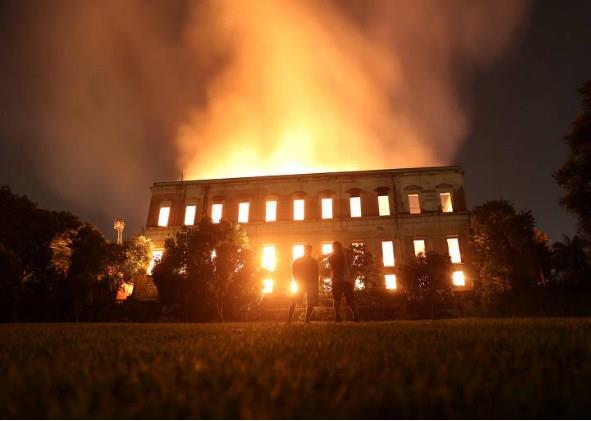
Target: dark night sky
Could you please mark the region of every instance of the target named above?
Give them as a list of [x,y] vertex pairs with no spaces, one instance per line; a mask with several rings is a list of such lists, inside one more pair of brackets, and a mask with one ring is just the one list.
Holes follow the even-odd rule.
[[[520,209],[531,209],[540,227],[557,241],[563,233],[574,234],[574,220],[559,205],[560,190],[552,178],[552,172],[559,166],[567,151],[563,139],[579,107],[578,89],[586,79],[591,79],[591,1],[541,1],[532,3],[521,27],[512,44],[496,64],[485,70],[476,70],[476,76],[461,85],[462,96],[470,109],[470,133],[457,154],[456,162],[464,167],[468,204],[474,206],[486,200],[502,197],[511,201]],[[43,175],[34,169],[45,164],[46,158],[39,144],[50,140],[35,129],[40,118],[38,108],[53,106],[36,93],[44,76],[43,61],[29,61],[21,50],[30,43],[21,38],[30,35],[23,28],[33,31],[45,14],[36,7],[43,3],[18,4],[0,1],[0,184],[8,184],[16,192],[27,195],[44,207],[70,210],[100,227],[107,236],[112,237],[111,223],[117,213],[128,220],[129,234],[140,229],[144,222],[149,198],[148,188],[152,181],[178,178],[173,152],[164,150],[145,155],[150,165],[125,186],[143,186],[136,191],[124,191],[110,197],[108,193],[93,191],[92,185],[75,200],[71,196],[59,195],[43,181]],[[158,142],[153,139],[169,137],[175,124],[174,118],[163,118],[155,128],[147,129],[146,144],[150,146]],[[108,214],[91,206],[80,205],[87,199],[88,204],[100,201],[113,201],[114,214]],[[108,157],[97,157],[100,165],[89,167],[87,171],[108,171]],[[131,195],[133,199],[131,207],[118,209],[116,203],[122,195]],[[92,156],[92,152],[81,145],[80,152]],[[179,13],[172,6],[169,13]],[[68,178],[76,178],[76,174],[67,174]]]

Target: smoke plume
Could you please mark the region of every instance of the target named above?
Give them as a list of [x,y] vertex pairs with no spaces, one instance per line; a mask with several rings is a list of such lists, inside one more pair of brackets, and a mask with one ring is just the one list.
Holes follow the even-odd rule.
[[141,226],[145,217],[148,186],[155,180],[178,178],[183,171],[186,178],[221,177],[294,172],[417,166],[450,163],[469,128],[469,110],[464,106],[462,84],[474,70],[492,65],[510,44],[527,8],[524,2],[514,0],[468,1],[389,0],[379,1],[212,0],[204,2],[120,0],[93,2],[70,0],[28,3],[24,0],[4,3],[0,9],[0,36],[3,60],[0,70],[0,130],[8,145],[2,148],[27,156],[26,178],[53,192],[74,210],[106,222],[119,215]]

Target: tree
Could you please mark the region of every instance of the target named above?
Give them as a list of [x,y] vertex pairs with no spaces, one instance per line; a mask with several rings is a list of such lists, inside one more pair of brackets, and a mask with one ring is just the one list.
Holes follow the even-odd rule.
[[346,252],[351,255],[352,268],[351,271],[351,276],[362,284],[363,288],[371,288],[376,286],[380,283],[382,272],[380,266],[376,264],[374,255],[368,251],[364,244],[354,245]]
[[167,308],[175,310],[192,318],[207,319],[213,314],[223,322],[226,309],[236,311],[252,302],[261,293],[256,278],[256,266],[253,254],[249,251],[246,234],[239,226],[225,220],[215,225],[209,219],[203,219],[198,226],[191,228],[186,227],[177,232],[175,238],[167,239],[162,259],[154,266],[153,277],[158,290],[161,303]]
[[566,193],[561,199],[561,204],[577,216],[579,233],[586,241],[591,241],[591,80],[587,80],[579,90],[581,97],[581,110],[573,122],[571,131],[565,138],[569,148],[569,154],[560,168],[554,173],[554,177],[558,184],[565,189]]
[[434,317],[448,306],[453,295],[451,289],[452,284],[451,279],[452,265],[449,255],[428,251],[426,255],[422,254],[418,256],[410,262],[401,267],[399,274],[402,288],[407,294],[409,302],[413,305],[422,316]]
[[487,202],[474,208],[472,215],[472,241],[474,256],[474,261],[479,270],[479,279],[478,290],[482,296],[486,298],[509,291],[518,292],[524,292],[534,287],[545,279],[549,271],[549,251],[546,243],[548,238],[535,228],[535,220],[530,211],[516,212],[512,204],[503,199]]
[[591,265],[586,251],[588,244],[583,238],[576,236],[571,238],[564,236],[563,241],[554,243],[552,250],[552,265],[554,270],[553,279],[557,286],[564,288],[587,288],[591,286]]
[[7,322],[15,319],[18,291],[20,287],[21,275],[22,269],[20,261],[16,255],[10,250],[0,243],[0,322]]

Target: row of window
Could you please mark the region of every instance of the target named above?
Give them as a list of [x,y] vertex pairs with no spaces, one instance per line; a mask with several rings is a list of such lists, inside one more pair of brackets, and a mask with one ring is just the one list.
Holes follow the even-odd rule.
[[[305,199],[293,199],[293,221],[303,221],[305,218]],[[362,217],[361,197],[354,196],[349,198],[350,218],[358,218]],[[265,222],[273,222],[277,220],[277,200],[267,200],[265,208]],[[322,219],[333,219],[333,198],[321,198],[321,215]],[[250,202],[239,202],[237,222],[244,224],[249,222]],[[378,212],[379,216],[390,216],[390,208],[389,197],[386,195],[378,195]],[[440,193],[440,200],[442,212],[447,213],[453,212],[451,192]],[[192,204],[185,207],[184,225],[190,226],[195,224],[196,216],[196,205]],[[421,210],[419,198],[419,194],[408,194],[409,212],[412,214],[420,214]],[[170,205],[160,206],[158,221],[158,226],[164,227],[168,226],[170,214]],[[223,203],[213,203],[211,209],[211,218],[214,223],[219,223],[223,216]]]
[[[264,245],[262,250],[261,267],[270,272],[275,272],[277,264],[277,253],[275,245]],[[387,240],[381,242],[382,258],[382,263],[384,268],[393,268],[395,265],[394,246],[393,241]],[[458,238],[447,238],[448,252],[452,263],[460,263],[462,262]],[[452,275],[452,281],[453,285],[458,287],[465,286],[465,283],[463,271],[454,271]],[[414,252],[417,257],[425,254],[425,241],[422,239],[413,240]],[[304,255],[304,244],[294,244],[292,247],[292,261]],[[386,274],[384,278],[386,289],[396,289],[396,276],[393,274]],[[263,293],[271,293],[273,290],[273,278],[266,278],[263,283]],[[321,244],[321,252],[324,257],[332,253],[332,242],[326,242]],[[153,260],[159,260],[162,256],[162,251],[156,249],[153,253]],[[292,282],[291,289],[294,294],[297,290],[297,284]],[[363,246],[363,242],[357,242],[350,244],[353,246]],[[363,289],[360,283],[357,279],[356,283],[357,289]],[[153,265],[153,261],[147,271],[150,275]]]

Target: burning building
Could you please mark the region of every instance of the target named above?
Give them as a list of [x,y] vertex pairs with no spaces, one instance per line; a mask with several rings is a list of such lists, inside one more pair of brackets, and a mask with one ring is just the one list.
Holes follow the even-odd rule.
[[385,289],[397,290],[396,273],[399,266],[418,255],[430,251],[449,254],[454,267],[450,284],[459,289],[471,288],[473,283],[465,266],[469,234],[469,216],[466,208],[463,184],[463,170],[456,166],[435,167],[303,174],[164,182],[154,183],[145,234],[154,244],[153,257],[157,260],[162,254],[166,238],[173,236],[180,227],[194,225],[199,218],[210,217],[214,223],[224,219],[241,224],[247,232],[251,246],[259,255],[261,266],[273,274],[262,286],[265,293],[280,293],[289,290],[291,261],[303,254],[304,244],[311,244],[317,256],[331,253],[332,241],[339,240],[346,247],[361,243],[373,254],[383,267]]

